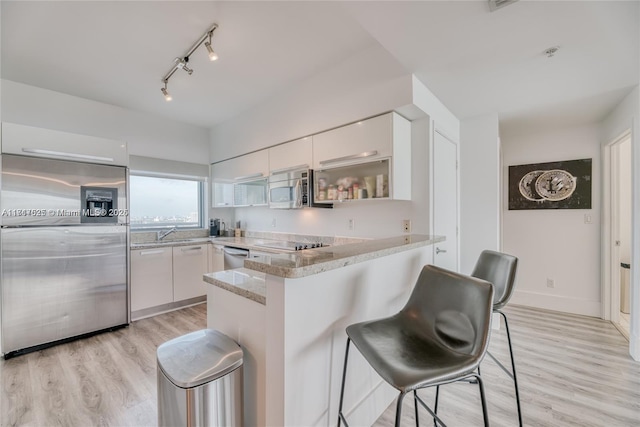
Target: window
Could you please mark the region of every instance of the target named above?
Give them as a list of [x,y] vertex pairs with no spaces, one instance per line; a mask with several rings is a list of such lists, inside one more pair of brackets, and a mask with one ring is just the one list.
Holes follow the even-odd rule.
[[165,177],[130,175],[130,212],[131,230],[141,230],[167,227],[190,228],[204,228],[204,182],[196,179],[178,179]]

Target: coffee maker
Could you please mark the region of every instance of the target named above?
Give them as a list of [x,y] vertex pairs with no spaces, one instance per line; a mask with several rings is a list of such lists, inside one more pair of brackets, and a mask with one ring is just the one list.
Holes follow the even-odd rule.
[[220,229],[220,219],[216,218],[217,219],[210,219],[210,227],[209,225],[210,236],[214,237],[219,235]]

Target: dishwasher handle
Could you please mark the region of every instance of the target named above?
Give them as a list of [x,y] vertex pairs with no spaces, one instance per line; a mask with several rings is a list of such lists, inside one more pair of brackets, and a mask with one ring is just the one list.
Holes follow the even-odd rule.
[[249,255],[249,250],[240,248],[231,247],[225,246],[224,248],[223,246],[223,251],[227,254],[235,256],[248,257]]

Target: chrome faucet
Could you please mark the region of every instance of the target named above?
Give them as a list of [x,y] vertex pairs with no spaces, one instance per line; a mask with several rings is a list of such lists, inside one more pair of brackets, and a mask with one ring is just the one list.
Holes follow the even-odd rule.
[[170,234],[177,231],[177,229],[176,227],[172,227],[172,228],[166,231],[160,230],[161,231],[157,231],[157,241],[160,241]]

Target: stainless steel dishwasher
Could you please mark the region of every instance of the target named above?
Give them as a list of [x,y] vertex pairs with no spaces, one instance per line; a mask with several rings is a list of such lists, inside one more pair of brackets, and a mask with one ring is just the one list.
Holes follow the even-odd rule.
[[249,255],[249,250],[247,249],[240,248],[228,246],[223,247],[224,257],[224,269],[227,270],[244,267],[244,260],[248,259]]

